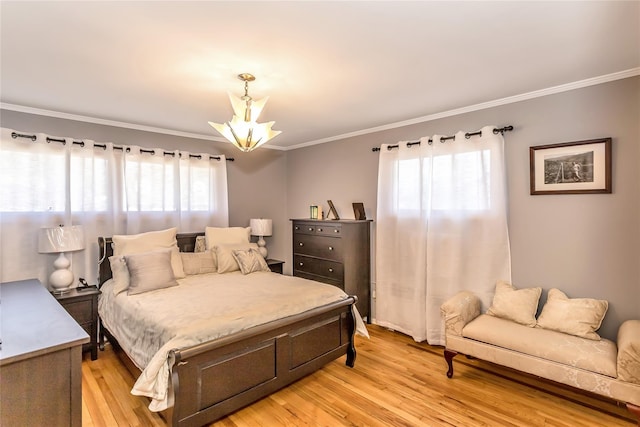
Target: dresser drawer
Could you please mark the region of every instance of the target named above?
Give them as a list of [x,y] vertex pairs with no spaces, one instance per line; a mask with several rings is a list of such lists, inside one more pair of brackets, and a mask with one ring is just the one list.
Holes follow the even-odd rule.
[[328,223],[330,224],[321,224],[316,226],[316,235],[335,236],[340,236],[341,230],[341,226],[338,224],[332,224]]
[[63,303],[63,306],[67,311],[79,324],[83,324],[93,322],[92,302],[91,298],[86,300]]
[[329,260],[340,261],[342,260],[342,241],[338,238],[322,236],[314,236],[303,234],[294,234],[294,253],[329,259]]
[[294,235],[297,234],[310,234],[315,235],[316,233],[316,225],[312,223],[298,223],[294,225],[293,229]]
[[340,236],[341,232],[341,224],[333,224],[327,220],[327,222],[307,223],[296,223],[293,228],[294,233],[315,235],[336,236]]
[[294,255],[294,274],[298,276],[298,273],[308,273],[317,276],[323,277],[329,280],[333,284],[341,284],[343,281],[343,275],[344,269],[342,263],[328,260],[315,258],[302,255]]

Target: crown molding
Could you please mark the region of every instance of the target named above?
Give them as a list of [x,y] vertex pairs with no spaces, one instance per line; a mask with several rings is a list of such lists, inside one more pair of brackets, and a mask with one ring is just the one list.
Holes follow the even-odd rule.
[[288,147],[288,150],[296,149],[334,141],[402,127],[449,117],[471,112],[495,107],[560,93],[591,86],[640,75],[640,67],[636,67],[631,69],[565,84],[494,100],[459,108],[416,118],[343,134],[303,143]]
[[[640,67],[630,69],[534,91],[459,108],[420,117],[334,136],[306,142],[287,147],[282,147],[266,144],[261,147],[283,151],[287,151],[387,130],[426,122],[467,113],[560,93],[640,75]],[[84,122],[176,136],[228,143],[226,139],[209,135],[181,131],[126,122],[102,119],[88,116],[66,113],[0,102],[0,109]]]

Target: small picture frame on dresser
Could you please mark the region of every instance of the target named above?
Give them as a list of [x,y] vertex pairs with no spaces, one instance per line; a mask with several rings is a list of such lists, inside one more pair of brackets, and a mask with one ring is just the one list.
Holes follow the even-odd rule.
[[329,219],[329,215],[333,215],[333,220],[339,220],[340,218],[338,214],[332,201],[331,200],[327,200],[327,201],[329,205],[329,211],[327,214],[327,219]]
[[366,217],[363,203],[359,202],[354,202],[353,204],[352,202],[354,212],[354,216],[355,220],[366,220]]

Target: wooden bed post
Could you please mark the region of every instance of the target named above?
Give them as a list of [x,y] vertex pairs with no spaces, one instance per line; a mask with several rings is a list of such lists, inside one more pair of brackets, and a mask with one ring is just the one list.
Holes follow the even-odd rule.
[[[352,369],[355,365],[355,360],[357,355],[355,345],[355,332],[356,334],[355,318],[352,311],[347,317],[349,322],[348,328],[349,334],[349,344],[347,348],[347,352],[346,365]],[[357,301],[357,297],[354,297],[356,301]]]

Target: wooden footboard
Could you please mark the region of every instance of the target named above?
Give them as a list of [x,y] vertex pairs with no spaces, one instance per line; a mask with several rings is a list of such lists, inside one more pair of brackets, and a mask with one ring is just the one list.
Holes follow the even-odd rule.
[[212,422],[268,395],[319,369],[327,363],[347,353],[346,364],[353,368],[356,354],[353,341],[354,335],[354,321],[350,306],[355,303],[355,297],[345,301],[251,329],[236,335],[183,350],[174,350],[170,355],[175,361],[171,376],[173,405],[165,415],[170,426],[199,426]]

